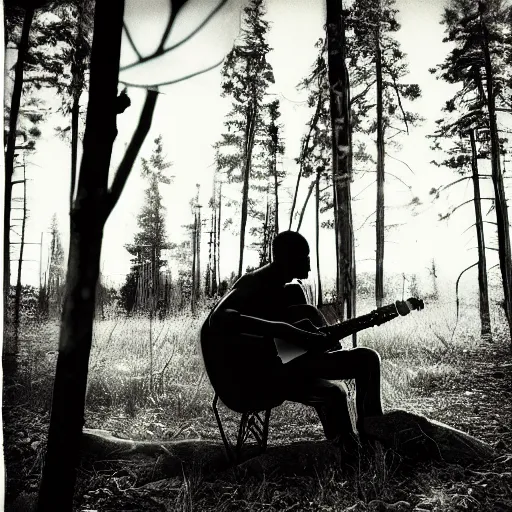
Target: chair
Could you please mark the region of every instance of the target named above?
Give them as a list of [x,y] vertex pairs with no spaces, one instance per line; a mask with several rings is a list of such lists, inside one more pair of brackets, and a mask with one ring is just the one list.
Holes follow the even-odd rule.
[[[218,408],[219,394],[215,392],[212,404],[213,410],[229,462],[236,465],[241,461],[243,448],[251,435],[255,440],[260,454],[265,452],[268,442],[270,417],[272,409],[281,405],[285,400],[279,400],[248,404],[243,410],[240,406],[234,408],[227,404],[223,404],[230,409],[241,414],[235,446],[228,438],[221,420]],[[347,424],[341,425],[342,421],[351,423],[346,390],[329,381],[322,379],[316,379],[308,384],[307,391],[300,390],[295,394],[286,398],[287,401],[297,402],[315,408],[323,426],[326,437],[330,439],[335,437],[340,427],[347,428]],[[335,419],[323,408],[333,400],[337,401],[338,410],[342,409]]]
[[[212,407],[225,449],[227,458],[231,463],[236,464],[240,461],[242,450],[251,433],[259,447],[259,452],[262,453],[266,450],[268,440],[269,424],[271,410],[276,405],[270,404],[263,404],[259,407],[247,409],[240,414],[242,414],[235,446],[229,441],[224,430],[217,406],[219,399],[219,395],[215,392]],[[262,413],[264,413],[264,417],[262,419]]]
[[[205,341],[209,316],[201,331],[201,339],[200,348],[210,381],[215,390],[212,407],[226,452],[226,456],[231,463],[236,464],[240,462],[243,447],[251,435],[255,440],[259,448],[259,453],[265,452],[268,442],[270,417],[272,409],[281,405],[285,399],[280,399],[246,403],[242,407],[240,403],[230,403],[223,400],[224,405],[230,409],[241,414],[241,418],[236,439],[236,444],[231,443],[223,427],[217,405],[221,397],[216,383],[223,382],[206,362],[212,360],[212,350]],[[348,386],[343,389],[331,381],[323,379],[316,379],[309,382],[304,391],[298,390],[294,396],[287,396],[286,400],[301,403],[315,408],[323,426],[325,434],[328,439],[335,437],[340,427],[347,428],[347,422],[352,423],[347,397]],[[287,301],[290,305],[297,304],[306,304],[308,301],[301,282],[286,285]],[[337,320],[335,310],[330,304],[322,306],[321,310],[326,316],[329,323]],[[333,408],[325,409],[325,405],[335,403],[341,413],[334,416],[328,412]]]

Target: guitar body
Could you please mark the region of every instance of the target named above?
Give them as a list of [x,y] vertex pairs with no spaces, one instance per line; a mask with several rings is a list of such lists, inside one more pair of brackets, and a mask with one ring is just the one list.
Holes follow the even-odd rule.
[[[263,365],[259,363],[262,342],[268,343],[260,337],[243,334],[236,335],[220,334],[215,332],[209,325],[211,312],[202,326],[200,334],[200,345],[206,371],[212,386],[224,404],[234,411],[243,412],[250,410],[261,410],[279,405],[284,401],[283,397],[276,396],[276,391],[265,372]],[[314,308],[306,304],[306,298],[300,284],[292,283],[285,286],[283,297],[283,302],[288,305],[290,314],[283,321],[292,322],[306,318],[311,318]],[[286,346],[285,351],[295,351],[292,358],[306,352],[296,346],[283,341]],[[212,311],[229,296],[229,291],[212,310]]]

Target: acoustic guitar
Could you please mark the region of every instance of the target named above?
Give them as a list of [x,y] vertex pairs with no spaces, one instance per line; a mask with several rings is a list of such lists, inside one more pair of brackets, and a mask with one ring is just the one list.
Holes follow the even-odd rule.
[[[423,300],[411,297],[405,301],[399,301],[379,308],[365,315],[320,328],[319,331],[324,333],[333,340],[333,350],[341,348],[339,340],[358,332],[371,327],[378,326],[400,316],[404,316],[415,310],[420,310],[424,309],[424,304]],[[307,352],[307,350],[287,341],[275,338],[275,342],[278,353],[284,364]],[[300,328],[300,323],[295,325]]]
[[[252,347],[256,347],[262,342],[256,337],[251,342],[251,336],[242,335],[244,342],[240,343],[240,336],[226,335],[212,332],[209,326],[210,314],[202,326],[200,337],[201,351],[207,374],[212,385],[225,405],[239,413],[249,409],[260,410],[268,407],[272,399],[268,397],[260,397],[258,393],[252,394],[259,386],[251,386],[251,380],[254,376],[254,370],[259,371],[258,380],[264,378],[264,374],[258,369],[253,357]],[[341,349],[339,340],[367,328],[380,325],[399,316],[404,316],[413,310],[420,310],[424,308],[423,300],[411,298],[406,301],[400,301],[377,309],[368,314],[352,319],[321,328],[333,342],[331,350]],[[275,345],[284,364],[307,351],[283,340],[275,339]],[[273,406],[282,403],[283,399],[278,399]],[[295,325],[300,328],[300,323]]]

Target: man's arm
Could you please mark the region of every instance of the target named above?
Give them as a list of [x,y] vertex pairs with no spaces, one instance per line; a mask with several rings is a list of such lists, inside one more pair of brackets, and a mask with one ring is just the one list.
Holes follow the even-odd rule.
[[245,334],[259,336],[278,338],[291,342],[305,349],[323,349],[330,348],[330,342],[325,334],[316,331],[312,332],[301,329],[282,321],[272,321],[240,313],[238,309],[245,299],[245,294],[243,289],[234,289],[219,303],[210,316],[210,326],[216,330],[228,334]]

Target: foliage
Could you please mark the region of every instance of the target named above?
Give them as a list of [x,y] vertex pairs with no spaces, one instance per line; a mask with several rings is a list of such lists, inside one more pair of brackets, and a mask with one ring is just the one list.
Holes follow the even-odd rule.
[[[330,98],[326,59],[327,55],[326,41],[321,39],[316,42],[315,46],[318,50],[318,55],[309,75],[298,84],[299,90],[308,90],[307,104],[309,108],[314,109],[311,117],[307,125],[308,129],[306,134],[302,137],[300,155],[295,159],[299,166],[299,178],[312,178],[316,180],[318,176],[323,183],[320,200],[321,204],[320,208],[323,213],[333,208],[331,161],[332,157],[330,106]],[[314,183],[310,183],[311,191]]]
[[[347,19],[347,25],[350,30],[347,39],[347,48],[348,64],[353,92],[351,101],[353,108],[353,121],[355,130],[367,134],[373,133],[377,130],[376,117],[367,115],[376,107],[375,96],[369,93],[376,82],[377,43],[380,49],[383,83],[384,129],[392,129],[398,132],[408,132],[410,125],[414,125],[420,120],[419,116],[406,108],[404,100],[413,101],[421,96],[420,85],[403,82],[408,73],[406,57],[398,42],[392,35],[398,31],[400,26],[396,18],[398,11],[395,7],[395,0],[355,0]],[[403,124],[403,129],[396,126],[397,122]]]
[[[475,130],[479,145],[478,158],[488,158],[490,154],[489,120],[486,102],[485,82],[487,81],[483,48],[483,37],[480,21],[480,11],[477,4],[468,0],[453,0],[444,13],[442,21],[446,28],[446,37],[442,40],[455,45],[442,64],[430,70],[438,78],[452,84],[461,84],[461,88],[443,106],[444,117],[436,121],[437,129],[434,135],[434,149],[448,151],[448,158],[435,165],[443,165],[456,170],[463,175],[470,167],[470,149],[467,142],[463,140],[470,130]],[[489,34],[488,40],[492,66],[492,79],[497,105],[506,108],[511,106],[510,99],[507,88],[512,76],[510,63],[512,44],[509,28],[509,20],[512,10],[500,0],[487,1],[484,18]],[[501,148],[507,142],[503,137],[500,141]]]

